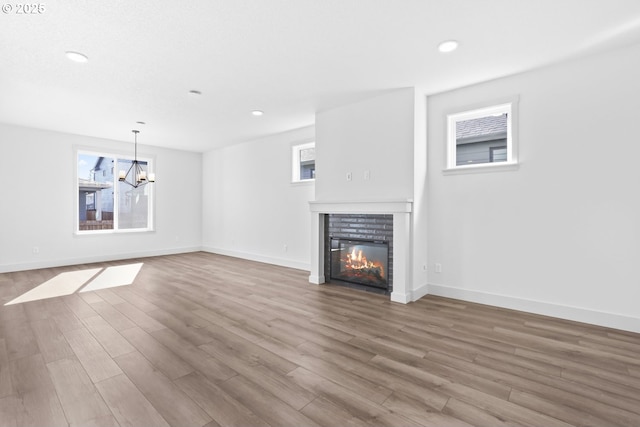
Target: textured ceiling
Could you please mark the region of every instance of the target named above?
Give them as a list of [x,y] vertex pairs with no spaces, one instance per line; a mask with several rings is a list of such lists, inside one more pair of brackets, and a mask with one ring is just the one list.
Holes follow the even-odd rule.
[[[395,88],[417,86],[428,95],[608,49],[640,42],[640,0],[187,0],[85,1],[46,1],[44,14],[0,13],[0,122],[130,142],[132,128],[140,127],[139,143],[197,151],[202,151],[312,124],[315,113]],[[448,38],[460,41],[460,49],[447,55],[437,52],[438,43]],[[86,64],[72,63],[63,54],[69,50],[82,52],[90,58]],[[265,110],[264,117],[253,117],[250,112],[255,109]],[[199,97],[187,95],[190,89],[203,92]],[[147,122],[141,127],[135,121]]]

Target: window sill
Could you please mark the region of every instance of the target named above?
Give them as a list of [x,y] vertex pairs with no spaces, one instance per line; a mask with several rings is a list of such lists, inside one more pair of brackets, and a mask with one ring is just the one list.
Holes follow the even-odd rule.
[[155,229],[150,228],[148,229],[131,229],[115,230],[111,229],[99,230],[75,230],[74,233],[75,236],[85,236],[108,235],[121,235],[134,234],[155,233]]
[[515,171],[519,169],[519,163],[511,163],[493,164],[487,163],[485,164],[480,164],[465,166],[460,166],[452,168],[448,168],[443,170],[443,175],[453,175],[464,174],[483,173],[498,172]]
[[298,185],[313,184],[315,183],[315,179],[307,179],[309,180],[291,181],[292,186],[293,185]]

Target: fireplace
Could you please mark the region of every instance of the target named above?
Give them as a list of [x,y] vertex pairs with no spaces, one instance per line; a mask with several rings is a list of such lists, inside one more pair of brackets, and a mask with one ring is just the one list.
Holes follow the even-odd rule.
[[359,285],[387,290],[389,286],[389,252],[388,243],[383,241],[377,241],[337,238],[331,238],[330,247],[330,278]]
[[[391,302],[408,303],[411,299],[410,281],[411,277],[411,223],[412,201],[310,201],[310,208],[312,212],[311,263],[309,282],[316,284],[329,283],[391,296]],[[384,262],[382,266],[386,276],[386,286],[380,281],[375,282],[378,286],[356,284],[352,282],[345,281],[344,272],[336,271],[332,273],[332,260],[336,257],[334,249],[339,249],[333,238],[360,244],[364,241],[385,245],[388,252],[388,256],[382,256]],[[362,252],[369,260],[373,257]],[[353,258],[353,248],[350,252]]]

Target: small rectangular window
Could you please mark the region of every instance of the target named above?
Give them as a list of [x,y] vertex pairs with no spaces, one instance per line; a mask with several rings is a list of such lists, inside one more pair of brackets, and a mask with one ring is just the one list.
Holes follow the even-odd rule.
[[516,112],[515,101],[499,104],[447,115],[447,170],[456,169],[460,170],[502,166],[510,166],[517,165],[517,147],[514,129]]
[[314,141],[309,143],[301,144],[292,146],[292,182],[298,182],[313,181],[315,178],[315,145]]
[[95,192],[86,192],[86,204],[87,210],[95,210]]

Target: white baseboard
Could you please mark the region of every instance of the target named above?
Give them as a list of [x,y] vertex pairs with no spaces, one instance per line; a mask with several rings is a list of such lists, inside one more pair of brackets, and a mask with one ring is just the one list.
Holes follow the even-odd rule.
[[272,257],[225,249],[205,246],[201,249],[206,252],[254,261],[270,264],[307,271],[310,271],[310,263],[305,263],[287,259]]
[[62,259],[43,260],[43,261],[13,264],[0,265],[0,273],[4,273],[38,269],[60,267],[65,266],[122,260],[138,258],[145,258],[155,256],[171,255],[176,254],[202,251],[202,247],[186,247],[184,248],[175,248],[160,250],[146,251],[127,253],[70,258]]
[[393,291],[392,291],[390,295],[390,299],[392,302],[403,303],[401,304],[406,304],[412,301],[411,294],[409,293],[401,293]]
[[411,301],[416,301],[425,296],[429,294],[429,286],[428,284],[424,284],[415,289],[411,292]]
[[323,284],[326,282],[325,277],[324,275],[318,276],[314,275],[310,275],[309,278],[309,283],[319,285],[319,284]]
[[559,318],[607,327],[634,332],[640,332],[640,318],[583,308],[563,305],[502,295],[451,287],[443,285],[429,284],[428,288],[429,294],[466,301],[489,305]]

